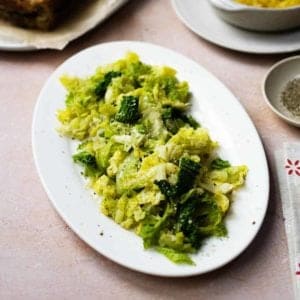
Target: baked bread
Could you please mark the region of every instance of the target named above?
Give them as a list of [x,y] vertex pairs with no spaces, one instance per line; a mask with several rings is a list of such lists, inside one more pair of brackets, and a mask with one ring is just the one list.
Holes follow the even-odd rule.
[[27,28],[31,28],[43,30],[49,30],[54,28],[62,17],[65,15],[68,8],[70,6],[71,0],[0,0],[0,17],[5,19],[19,26]]

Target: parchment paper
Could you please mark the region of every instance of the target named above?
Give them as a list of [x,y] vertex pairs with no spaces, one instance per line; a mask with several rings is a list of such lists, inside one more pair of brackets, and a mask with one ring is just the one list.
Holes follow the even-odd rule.
[[0,20],[0,38],[9,39],[20,42],[24,46],[33,47],[39,49],[62,49],[70,42],[93,28],[113,13],[117,9],[128,0],[89,0],[77,7],[74,12],[65,19],[55,30],[48,32],[20,28],[10,24],[6,21]]

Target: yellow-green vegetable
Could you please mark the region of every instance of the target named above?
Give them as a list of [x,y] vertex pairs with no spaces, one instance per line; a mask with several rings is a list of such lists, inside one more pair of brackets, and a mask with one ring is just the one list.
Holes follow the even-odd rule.
[[73,156],[73,161],[84,167],[84,174],[89,180],[89,186],[102,197],[101,212],[126,229],[134,230],[143,240],[145,248],[153,248],[176,263],[194,264],[189,255],[195,253],[201,246],[204,239],[212,235],[223,236],[227,234],[224,219],[230,207],[230,194],[243,185],[247,172],[247,166],[231,166],[229,162],[217,157],[216,151],[218,144],[211,139],[207,130],[201,126],[188,112],[190,95],[187,83],[179,81],[176,77],[176,71],[168,67],[151,66],[141,62],[135,53],[128,53],[124,58],[112,64],[98,68],[94,74],[87,78],[70,77],[66,75],[60,79],[67,91],[65,108],[56,114],[62,126],[58,129],[64,136],[81,141],[78,150]]
[[269,8],[286,8],[300,5],[300,0],[234,0],[237,2],[248,5],[253,6]]

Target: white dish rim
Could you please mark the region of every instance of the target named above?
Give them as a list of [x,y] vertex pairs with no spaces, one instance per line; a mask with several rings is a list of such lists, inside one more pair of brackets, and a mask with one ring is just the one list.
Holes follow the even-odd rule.
[[[183,17],[179,9],[176,4],[177,0],[171,0],[172,6],[177,16],[182,23],[195,34],[201,38],[211,43],[220,47],[238,52],[249,54],[262,55],[269,55],[289,53],[293,53],[300,50],[300,44],[294,47],[288,47],[280,49],[275,49],[269,48],[265,50],[248,48],[236,46],[233,46],[228,43],[223,41],[218,38],[209,36],[209,35],[203,33],[199,33],[197,29],[187,20]],[[234,28],[234,29],[244,31],[249,32],[240,28],[236,28],[232,25],[230,25],[224,22],[224,26],[230,26]],[[217,19],[219,17],[214,14],[213,17]],[[287,33],[283,32],[282,34],[283,36]],[[258,34],[265,34],[263,33],[255,33]],[[294,31],[300,31],[300,29]],[[210,1],[208,0],[202,0],[205,1]]]

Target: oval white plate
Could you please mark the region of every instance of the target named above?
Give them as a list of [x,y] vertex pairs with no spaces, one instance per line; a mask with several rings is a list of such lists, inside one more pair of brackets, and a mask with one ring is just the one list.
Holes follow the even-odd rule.
[[[208,72],[194,62],[170,50],[149,44],[137,42],[113,42],[92,47],[85,50],[72,57],[62,64],[51,76],[40,93],[34,114],[32,132],[33,150],[35,162],[44,187],[50,199],[58,212],[66,222],[83,240],[100,253],[118,263],[129,268],[146,273],[163,276],[186,276],[200,274],[219,268],[233,259],[243,251],[253,239],[261,226],[267,208],[269,187],[268,170],[264,151],[258,135],[250,119],[237,100],[226,87]],[[196,266],[180,266],[174,264],[161,255],[151,250],[144,250],[141,239],[131,232],[125,230],[99,212],[97,200],[90,190],[86,188],[79,169],[73,164],[71,156],[74,146],[73,142],[65,138],[59,137],[55,129],[58,125],[55,114],[58,109],[64,107],[64,103],[66,92],[59,82],[59,77],[66,73],[72,75],[85,76],[93,73],[97,66],[110,63],[124,56],[127,51],[134,51],[139,54],[142,61],[151,64],[173,66],[178,72],[178,77],[189,82],[193,98],[192,114],[210,131],[212,137],[220,142],[220,155],[235,164],[246,164],[250,169],[246,185],[235,196],[232,208],[226,219],[228,231],[228,239],[209,238],[198,254],[193,256]]]
[[267,54],[284,53],[298,51],[300,48],[300,29],[293,30],[276,33],[266,33],[243,30],[228,24],[217,16],[210,4],[208,0],[194,1],[196,0],[187,0],[183,1],[179,0],[172,0],[172,3],[177,15],[187,27],[204,39],[219,46],[238,51],[259,54]]

